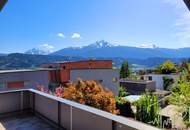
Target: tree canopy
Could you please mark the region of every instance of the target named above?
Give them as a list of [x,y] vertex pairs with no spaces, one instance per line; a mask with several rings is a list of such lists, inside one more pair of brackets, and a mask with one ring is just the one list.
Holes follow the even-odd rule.
[[166,61],[158,67],[157,67],[156,71],[159,73],[165,74],[176,73],[177,72],[177,68],[175,64],[169,60],[167,61]]
[[130,68],[128,61],[124,61],[126,62],[123,62],[120,70],[120,78],[128,78],[129,77],[131,73]]
[[119,112],[116,108],[116,101],[114,96],[112,92],[108,90],[103,88],[100,84],[92,80],[90,81],[77,80],[79,81],[76,83],[71,83],[66,86],[68,87],[64,87],[63,90],[61,88],[57,88],[56,93],[57,96],[61,97],[84,104],[90,106],[106,111],[114,114],[118,114]]

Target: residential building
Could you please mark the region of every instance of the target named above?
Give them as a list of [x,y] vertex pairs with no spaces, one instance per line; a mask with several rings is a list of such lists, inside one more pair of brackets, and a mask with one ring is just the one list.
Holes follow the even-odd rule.
[[139,80],[133,80],[121,79],[120,82],[120,86],[124,86],[122,87],[126,88],[127,92],[132,95],[140,95],[146,92],[146,91],[153,92],[156,90],[156,85],[155,81],[151,81]]
[[164,82],[163,78],[166,77],[173,79],[175,82],[179,76],[178,74],[148,74],[143,76],[144,80],[149,80],[157,82],[156,83],[156,89],[163,90],[164,90]]
[[47,64],[42,65],[42,67],[47,68],[54,68],[55,70],[56,71],[52,71],[51,74],[50,78],[52,82],[58,82],[63,84],[71,81],[73,82],[77,81],[78,78],[81,78],[83,80],[94,80],[100,83],[104,86],[108,88],[110,90],[116,95],[118,95],[119,77],[119,70],[113,69],[112,66],[112,61],[110,60],[88,60],[84,61],[80,61],[64,62],[59,62]]
[[186,129],[186,125],[184,123],[182,115],[180,112],[180,108],[177,106],[173,105],[169,105],[164,108],[160,110],[159,115],[160,115],[162,120],[162,124],[165,128],[172,129]]
[[43,86],[48,88],[49,80],[49,72],[52,70],[48,69],[25,69],[21,70],[4,70],[0,71],[0,90],[20,89],[29,88],[36,88],[38,84],[39,85],[43,85]]
[[116,69],[77,69],[73,70],[71,70],[70,76],[70,80],[75,82],[79,78],[83,79],[84,80],[93,80],[97,81],[102,84],[102,86],[107,88],[112,91],[115,95],[118,95],[119,78],[119,71]]

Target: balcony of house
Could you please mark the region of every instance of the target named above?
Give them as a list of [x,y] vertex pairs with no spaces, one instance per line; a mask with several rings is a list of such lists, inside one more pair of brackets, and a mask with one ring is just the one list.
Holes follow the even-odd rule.
[[26,130],[24,129],[34,130],[38,129],[49,130],[53,129],[74,130],[159,130],[159,129],[143,123],[135,121],[135,120],[119,116],[100,110],[84,105],[71,101],[61,98],[45,93],[32,89],[25,89],[21,90],[4,91],[0,92],[0,129],[12,130],[13,129]]

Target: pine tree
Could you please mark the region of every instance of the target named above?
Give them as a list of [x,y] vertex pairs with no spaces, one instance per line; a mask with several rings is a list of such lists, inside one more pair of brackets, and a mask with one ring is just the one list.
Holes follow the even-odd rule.
[[128,78],[129,77],[131,73],[128,61],[127,61],[123,62],[123,63],[120,70],[120,78]]

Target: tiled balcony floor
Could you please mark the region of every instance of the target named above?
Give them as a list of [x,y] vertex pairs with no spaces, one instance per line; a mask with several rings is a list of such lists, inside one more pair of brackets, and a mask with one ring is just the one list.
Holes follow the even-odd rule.
[[43,120],[35,116],[31,115],[21,115],[23,116],[18,116],[8,117],[1,119],[0,120],[0,130],[55,130],[57,129],[53,127],[47,123]]

